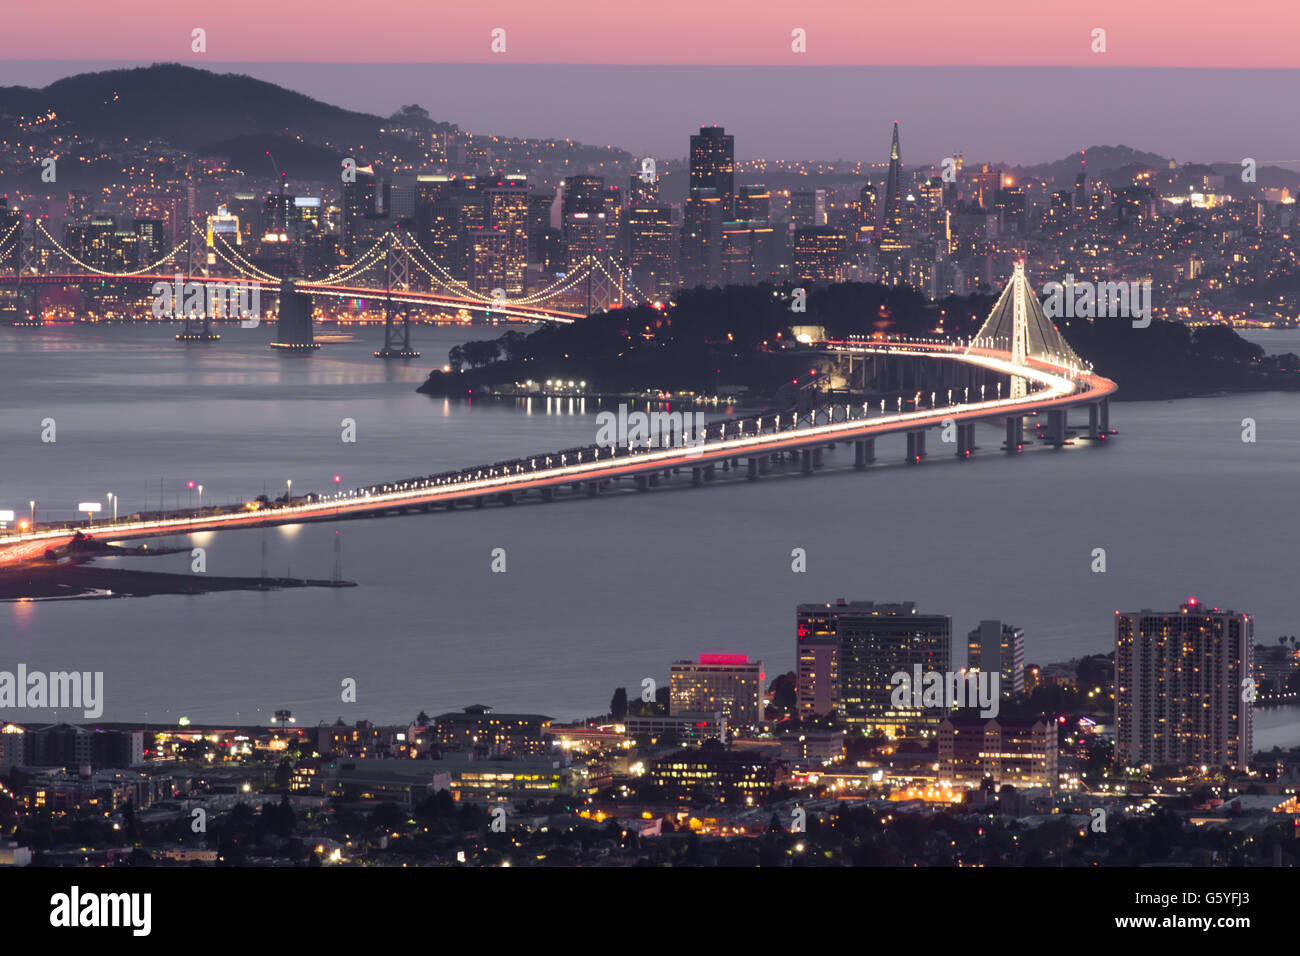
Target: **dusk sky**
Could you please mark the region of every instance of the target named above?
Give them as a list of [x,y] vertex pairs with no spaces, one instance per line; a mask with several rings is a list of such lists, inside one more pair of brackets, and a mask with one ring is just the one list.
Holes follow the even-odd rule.
[[[1175,16],[1124,0],[1068,3],[1033,0],[985,0],[921,10],[901,3],[878,9],[851,2],[754,2],[739,10],[668,0],[645,13],[635,7],[572,2],[496,4],[490,12],[467,5],[442,7],[412,0],[375,0],[362,6],[321,0],[309,18],[252,0],[234,0],[219,7],[167,10],[128,25],[110,6],[88,0],[25,5],[8,12],[0,44],[0,84],[41,85],[78,72],[165,61],[254,75],[340,106],[384,115],[409,102],[473,132],[571,138],[666,158],[683,157],[691,128],[716,123],[736,134],[736,157],[885,159],[890,122],[901,121],[905,162],[930,163],[959,150],[971,161],[1037,162],[1055,160],[1086,145],[1126,145],[1185,160],[1236,162],[1246,156],[1300,170],[1300,135],[1290,117],[1300,94],[1300,72],[1293,68],[1300,4],[1288,0],[1246,0],[1229,6],[1198,0],[1182,3]],[[207,53],[191,53],[190,30],[206,29]],[[793,28],[806,30],[807,54],[790,51]],[[506,29],[506,52],[491,53],[491,30]],[[1106,30],[1106,52],[1091,52],[1095,28]]]
[[[651,5],[615,4],[593,0],[504,0],[491,4],[445,4],[420,0],[317,0],[307,14],[262,0],[228,0],[218,5],[172,5],[135,18],[123,5],[94,0],[62,0],[58,2],[9,4],[0,41],[0,58],[170,60],[191,57],[190,31],[197,26],[207,31],[207,56],[222,61],[469,62],[649,64],[787,64],[797,59],[810,65],[1008,65],[1293,67],[1300,8],[1293,0],[1240,0],[1234,3],[1188,0],[1172,6],[1132,0],[987,0],[919,6],[905,3],[865,4],[855,0],[753,0],[742,5],[660,0]],[[496,27],[506,30],[506,52],[492,54],[489,33]],[[806,30],[806,54],[791,52],[791,30]],[[1106,53],[1092,52],[1092,30],[1106,30]]]

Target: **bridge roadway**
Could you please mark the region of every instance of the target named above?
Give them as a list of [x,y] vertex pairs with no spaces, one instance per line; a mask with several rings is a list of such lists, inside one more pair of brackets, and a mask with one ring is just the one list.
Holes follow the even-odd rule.
[[[437,293],[407,290],[392,292],[392,302],[447,309],[489,310],[497,314],[522,321],[568,324],[585,316],[581,314],[537,307],[512,305],[508,300],[500,306],[478,299],[470,299]],[[21,281],[22,286],[43,285],[68,285],[79,282],[100,281],[174,284],[176,274],[164,275],[99,276],[77,273],[24,276]],[[315,295],[386,300],[387,290],[357,286],[303,281],[295,282],[295,290]],[[191,278],[183,280],[233,286],[257,284],[265,295],[278,295],[281,283],[262,280],[224,277]],[[12,275],[0,276],[0,287],[15,286],[20,281]]]
[[1111,380],[1033,359],[1016,366],[1004,352],[968,352],[959,345],[853,341],[827,344],[830,350],[863,355],[913,356],[952,360],[1000,374],[1025,378],[1031,391],[1023,397],[964,403],[870,417],[866,406],[825,405],[809,413],[786,412],[711,424],[704,442],[694,447],[639,449],[590,447],[344,492],[315,501],[259,510],[210,508],[149,515],[105,525],[77,522],[0,536],[0,566],[17,564],[69,543],[77,532],[106,541],[225,529],[291,524],[417,510],[467,501],[477,504],[492,496],[507,503],[526,491],[537,490],[548,500],[560,486],[575,485],[597,495],[603,481],[633,476],[641,489],[653,484],[651,477],[689,467],[695,484],[711,476],[719,463],[748,458],[749,478],[757,478],[774,452],[802,451],[804,470],[810,472],[822,446],[837,442],[855,442],[858,466],[874,456],[875,437],[907,432],[909,461],[924,456],[924,432],[952,419],[965,439],[967,456],[973,448],[973,429],[976,422],[1005,419],[1010,451],[1024,415],[1046,411],[1055,418],[1055,440],[1064,441],[1064,414],[1069,407],[1090,406],[1090,432],[1099,439],[1108,432],[1108,399],[1117,389]]

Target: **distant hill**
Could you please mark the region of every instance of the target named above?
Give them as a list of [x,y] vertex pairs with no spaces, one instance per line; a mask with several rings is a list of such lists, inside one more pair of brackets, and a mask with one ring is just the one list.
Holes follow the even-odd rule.
[[[1116,146],[1091,146],[1086,149],[1086,168],[1091,179],[1123,168],[1137,166],[1161,169],[1167,168],[1170,158],[1120,145]],[[1063,185],[1072,185],[1080,169],[1080,155],[1076,153],[1054,162],[1018,168],[1023,175],[1045,179]]]
[[[306,143],[332,151],[332,155],[357,143],[378,144],[383,118],[336,107],[269,83],[238,74],[220,74],[177,64],[157,64],[147,67],[82,74],[57,81],[44,88],[0,87],[0,113],[33,115],[52,110],[81,136],[103,140],[123,138],[164,139],[177,148],[207,155],[259,155],[272,146],[272,136],[281,147],[301,136]],[[392,137],[383,143],[400,150],[404,141]]]

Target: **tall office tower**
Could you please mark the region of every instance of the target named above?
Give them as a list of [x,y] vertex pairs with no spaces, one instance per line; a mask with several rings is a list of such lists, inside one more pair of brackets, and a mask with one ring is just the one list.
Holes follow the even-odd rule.
[[616,251],[622,247],[619,241],[622,219],[622,192],[617,186],[611,185],[606,187],[604,208],[605,216],[605,248],[608,254],[617,258]]
[[[143,266],[158,261],[166,250],[165,228],[160,220],[154,219],[136,218],[133,222],[133,227],[139,249],[139,265]],[[233,223],[236,234],[229,237],[232,241],[237,241],[238,220]]]
[[384,184],[382,213],[390,220],[411,219],[414,215],[416,184],[416,176],[406,175],[386,177]]
[[[934,671],[945,674],[951,670],[951,618],[946,615],[924,615],[917,612],[914,603],[892,604],[838,601],[835,605],[800,605],[798,612],[801,649],[807,641],[810,650],[822,641],[833,641],[836,649],[833,660],[837,678],[835,709],[841,722],[869,733],[879,730],[889,736],[933,734],[948,710],[941,708],[894,708],[892,675],[901,671],[912,675],[915,664],[925,673]],[[802,714],[805,696],[812,700],[825,697],[812,681],[806,694],[800,677],[800,705]],[[804,665],[802,649],[800,663],[801,673]]]
[[883,284],[898,285],[906,282],[908,271],[907,254],[908,248],[903,211],[903,188],[898,125],[896,121],[893,127],[889,168],[877,242],[879,254],[877,265],[877,281]]
[[604,177],[581,175],[564,179],[562,207],[562,229],[566,250],[567,271],[573,272],[588,256],[601,257],[607,253]]
[[885,198],[882,210],[880,237],[880,248],[884,251],[901,251],[905,249],[902,209],[903,192],[898,122],[893,125],[889,170],[887,177]]
[[627,194],[627,201],[629,208],[643,207],[657,205],[659,196],[659,179],[657,175],[650,177],[645,177],[640,173],[634,173],[629,178],[629,184]]
[[1243,681],[1253,676],[1253,622],[1249,615],[1200,605],[1193,597],[1176,612],[1116,612],[1115,695],[1116,763],[1121,766],[1160,765],[1192,766],[1207,765],[1245,770],[1253,754],[1253,702],[1243,701]]
[[721,277],[722,224],[725,220],[724,212],[725,200],[712,189],[701,189],[693,191],[686,201],[681,238],[681,262],[682,284],[687,287],[717,285]]
[[262,238],[263,230],[262,207],[255,194],[246,192],[233,193],[229,206],[230,213],[238,218],[239,223],[240,245],[249,246]]
[[374,216],[377,208],[376,199],[376,178],[373,166],[356,168],[354,181],[343,183],[343,218],[342,245],[345,252],[350,256],[357,252],[356,245],[357,237],[364,231],[362,223],[366,218]]
[[528,184],[525,175],[495,176],[479,177],[476,191],[481,195],[485,213],[484,228],[503,234],[506,238],[502,268],[502,284],[488,289],[503,288],[508,297],[517,297],[525,292],[529,232]]
[[732,221],[722,223],[722,245],[720,255],[721,281],[724,285],[737,284],[751,284],[757,281],[765,281],[774,278],[776,267],[776,231],[765,219]]
[[551,229],[551,212],[556,196],[555,191],[539,190],[529,191],[527,202],[528,206],[528,262],[533,263],[542,263],[545,259],[543,252],[546,233]]
[[872,183],[866,182],[859,193],[859,204],[860,216],[858,228],[858,241],[863,242],[873,242],[877,234],[878,205],[876,189]]
[[514,268],[518,261],[512,254],[515,244],[513,237],[505,231],[476,226],[468,229],[464,238],[467,256],[467,282],[471,289],[483,295],[495,295],[498,289],[506,291],[507,296],[518,293],[511,293],[509,287],[512,278],[518,279]]
[[740,186],[736,199],[735,216],[736,221],[761,221],[770,222],[771,216],[771,199],[770,190],[764,184],[746,184]]
[[816,191],[810,190],[791,191],[787,209],[791,229],[795,231],[816,226]]
[[472,200],[473,194],[467,187],[466,180],[445,174],[425,174],[417,177],[415,189],[415,238],[417,243],[442,270],[461,280],[465,278],[463,243],[458,231],[461,218],[461,207]]
[[839,692],[837,618],[838,610],[847,606],[841,599],[834,607],[827,604],[803,604],[797,608],[797,667],[796,678],[797,710],[799,719],[804,720],[820,716],[830,716],[838,713]]
[[671,664],[670,714],[709,712],[722,712],[729,727],[740,728],[760,724],[763,719],[763,699],[766,678],[762,661],[751,661],[746,655],[726,654],[700,654],[698,661],[678,661]]
[[826,226],[797,229],[794,235],[792,276],[795,280],[808,283],[832,283],[841,281],[845,257],[846,238],[841,231]]
[[722,219],[731,219],[734,200],[734,136],[726,134],[722,126],[702,127],[699,133],[690,137],[690,178],[689,187],[692,194],[702,190],[713,190],[723,204]]
[[1024,689],[1024,632],[1022,628],[1002,624],[999,620],[982,620],[977,628],[968,632],[967,665],[971,671],[994,671],[999,674],[1000,692],[1004,695],[1020,694]]
[[628,211],[629,251],[628,263],[632,281],[639,289],[652,296],[669,296],[676,288],[676,265],[678,245],[678,231],[673,222],[671,208],[666,205],[631,206]]

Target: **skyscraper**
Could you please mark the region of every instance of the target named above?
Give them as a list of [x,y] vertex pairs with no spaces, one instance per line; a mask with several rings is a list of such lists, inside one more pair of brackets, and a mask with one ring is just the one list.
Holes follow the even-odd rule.
[[639,289],[652,296],[668,296],[675,290],[678,237],[678,231],[674,225],[670,207],[657,205],[632,206],[627,210],[629,239],[628,265],[632,281]]
[[676,661],[671,666],[670,714],[674,715],[701,712],[719,712],[723,714],[729,727],[744,727],[760,724],[763,718],[762,705],[766,679],[761,660],[751,661],[746,655],[726,654],[700,654],[698,661]]
[[1116,762],[1122,766],[1173,764],[1179,766],[1210,765],[1245,769],[1253,753],[1253,703],[1243,700],[1243,681],[1253,675],[1253,621],[1247,614],[1201,606],[1193,597],[1176,612],[1116,612],[1115,694]]
[[[798,614],[800,653],[797,691],[801,716],[815,712],[820,702],[834,695],[836,714],[841,722],[869,733],[879,730],[890,736],[919,733],[934,733],[947,711],[940,708],[894,708],[891,677],[899,671],[911,673],[916,664],[924,671],[949,672],[951,659],[951,617],[918,613],[913,603],[838,602],[834,605],[799,605]],[[824,648],[833,642],[835,654],[809,655],[809,679],[805,680],[805,649]],[[818,686],[834,669],[835,690]]]
[[565,178],[562,204],[563,216],[562,225],[568,271],[573,271],[589,256],[600,257],[607,249],[606,196],[603,177],[580,175]]
[[700,127],[700,133],[690,136],[690,186],[685,208],[681,250],[681,272],[684,286],[718,285],[722,274],[722,224],[732,219],[735,204],[734,187],[734,137],[725,133],[723,127]]
[[716,126],[710,127],[701,126],[699,134],[690,136],[690,192],[694,193],[699,190],[714,190],[724,204],[723,219],[731,219],[734,202],[734,135],[725,134],[724,128]]
[[903,190],[898,122],[894,122],[884,203],[882,207],[880,229],[878,233],[879,255],[877,266],[877,280],[883,284],[896,285],[906,281],[907,267],[905,256],[908,248],[904,234],[904,224],[902,210]]
[[984,670],[999,673],[1000,691],[1002,695],[1018,694],[1024,690],[1024,629],[1003,624],[1000,620],[982,620],[977,628],[968,632],[967,665],[971,671]]

